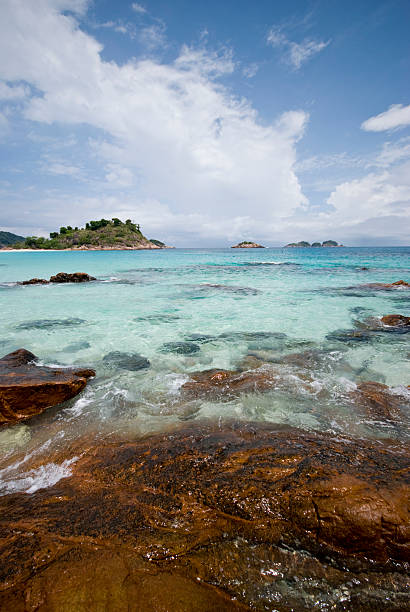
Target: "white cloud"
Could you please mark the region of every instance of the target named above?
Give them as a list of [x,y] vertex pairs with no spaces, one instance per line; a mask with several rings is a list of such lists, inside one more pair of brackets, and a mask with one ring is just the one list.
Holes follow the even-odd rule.
[[327,202],[335,209],[330,215],[332,221],[339,226],[348,226],[363,222],[369,219],[395,216],[400,222],[402,230],[406,227],[409,234],[410,208],[410,161],[390,169],[371,173],[362,178],[340,184],[331,194]]
[[147,13],[147,9],[142,6],[141,4],[135,2],[133,3],[132,3],[131,7],[136,13],[141,14]]
[[325,42],[306,38],[300,43],[293,42],[284,34],[281,28],[272,28],[269,32],[267,38],[267,43],[276,48],[281,48],[284,53],[284,60],[293,67],[294,70],[299,70],[302,65],[329,45],[330,40]]
[[361,127],[363,130],[376,132],[394,129],[397,128],[402,128],[410,125],[410,105],[406,106],[401,104],[397,104],[389,107],[387,111],[383,112],[376,116],[371,117],[362,123]]
[[[129,208],[126,215],[135,218],[140,214],[165,229],[168,221],[180,229],[198,236],[205,231],[212,235],[241,235],[245,228],[255,233],[277,231],[281,221],[298,208],[307,204],[294,170],[296,158],[296,143],[303,134],[308,117],[302,110],[285,113],[272,125],[264,125],[248,101],[236,98],[217,79],[233,71],[235,67],[230,52],[214,53],[184,46],[176,61],[166,64],[151,59],[133,60],[121,66],[101,59],[101,44],[80,29],[74,18],[57,12],[72,7],[71,0],[38,0],[34,3],[3,0],[0,28],[0,59],[0,77],[11,82],[24,80],[42,93],[28,100],[25,112],[26,118],[42,123],[85,124],[101,130],[102,138],[92,147],[107,168],[106,181],[134,189],[128,196]],[[111,200],[110,213],[119,217],[125,197]],[[99,196],[93,206],[103,208],[105,204]],[[61,213],[66,203],[63,198],[55,213]],[[69,219],[76,225],[81,220]]]

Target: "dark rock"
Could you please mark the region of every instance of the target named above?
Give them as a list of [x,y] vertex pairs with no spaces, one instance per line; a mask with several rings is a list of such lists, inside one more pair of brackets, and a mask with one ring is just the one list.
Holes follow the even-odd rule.
[[24,349],[20,349],[0,359],[0,424],[17,422],[41,413],[46,409],[59,404],[77,395],[86,385],[87,379],[95,375],[94,369],[70,368],[61,369],[35,365],[37,357]]
[[32,279],[20,282],[20,283],[17,284],[24,285],[43,284],[49,284],[49,281],[45,279],[39,278],[32,278]]
[[84,439],[74,451],[79,458],[72,466],[72,475],[51,487],[31,494],[16,493],[0,498],[0,528],[3,538],[0,550],[0,607],[4,610],[73,610],[81,612],[100,608],[112,612],[134,610],[210,612],[214,610],[269,610],[306,612],[315,609],[391,612],[410,608],[406,566],[409,557],[408,496],[408,449],[381,441],[375,443],[301,431],[267,424],[243,424],[229,428],[197,427],[133,442],[121,442],[95,447]]
[[213,369],[194,373],[190,375],[192,380],[183,384],[181,388],[181,393],[184,398],[211,397],[215,399],[220,398],[228,399],[239,394],[252,392],[265,391],[272,388],[275,378],[271,371],[263,370],[252,370],[241,372]]
[[177,342],[170,342],[164,343],[161,349],[162,352],[169,353],[167,352],[173,353],[187,355],[195,353],[201,350],[199,346],[193,342],[186,342],[181,341]]
[[39,329],[47,329],[55,327],[67,327],[80,325],[87,322],[85,320],[78,318],[69,318],[65,319],[44,319],[29,321],[16,325],[16,329],[22,330]]
[[137,353],[127,353],[118,351],[114,351],[109,353],[103,357],[103,362],[107,364],[110,367],[118,368],[131,371],[137,371],[142,369],[146,369],[150,367],[150,361]]
[[50,283],[74,283],[87,282],[96,280],[96,278],[91,276],[86,273],[81,272],[71,273],[67,273],[62,272],[50,277]]

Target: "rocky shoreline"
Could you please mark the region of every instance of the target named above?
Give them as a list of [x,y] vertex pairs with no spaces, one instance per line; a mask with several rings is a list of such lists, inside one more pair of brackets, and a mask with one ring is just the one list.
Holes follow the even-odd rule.
[[[398,443],[372,442],[303,431],[267,423],[239,423],[223,427],[199,425],[137,441],[121,441],[97,445],[83,439],[70,449],[71,474],[53,486],[30,495],[19,493],[0,497],[2,545],[0,552],[0,607],[29,611],[71,609],[79,612],[94,609],[129,610],[138,601],[138,609],[209,612],[213,610],[312,610],[314,606],[335,610],[403,610],[410,604],[406,573],[410,554],[408,517],[409,451]],[[68,456],[54,456],[52,461],[60,463]]]

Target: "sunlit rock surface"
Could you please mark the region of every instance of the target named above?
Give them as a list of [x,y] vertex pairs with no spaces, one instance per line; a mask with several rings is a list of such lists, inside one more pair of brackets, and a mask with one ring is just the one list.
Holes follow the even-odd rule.
[[88,378],[95,376],[94,370],[81,368],[55,368],[36,365],[37,357],[26,349],[20,349],[0,359],[0,424],[13,423],[24,420],[41,413],[48,408],[59,404],[75,396],[86,386]]
[[78,456],[70,466],[71,473],[54,485],[31,494],[17,493],[0,498],[2,548],[0,552],[0,608],[6,610],[116,610],[192,611],[235,610],[405,610],[410,603],[406,572],[409,559],[408,484],[409,450],[398,442],[370,442],[301,431],[265,423],[227,426],[198,426],[137,441],[122,441],[96,446],[85,439],[73,444],[69,455],[50,457],[56,464]]

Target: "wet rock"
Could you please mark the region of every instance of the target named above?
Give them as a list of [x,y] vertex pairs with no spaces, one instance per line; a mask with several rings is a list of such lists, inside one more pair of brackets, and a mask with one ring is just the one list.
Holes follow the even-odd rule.
[[17,422],[41,413],[46,409],[59,404],[77,395],[86,385],[88,378],[96,375],[93,369],[69,368],[60,369],[36,365],[37,357],[26,349],[20,349],[0,359],[0,424]]
[[309,611],[313,609],[398,611],[409,608],[406,562],[409,558],[408,509],[408,449],[383,442],[372,443],[265,424],[242,424],[228,428],[195,427],[134,442],[120,441],[94,448],[83,440],[79,459],[71,465],[72,475],[52,486],[29,495],[20,493],[0,497],[0,530],[3,538],[0,553],[0,607],[5,610],[72,610],[83,612],[100,607],[108,612],[120,612],[132,609],[181,612],[210,612],[214,610]]
[[129,353],[117,351],[114,351],[109,353],[103,357],[103,362],[110,367],[114,368],[118,368],[131,371],[136,371],[149,368],[150,366],[150,361],[137,353]]
[[382,324],[391,327],[410,327],[410,317],[405,316],[397,314],[392,314],[390,315],[386,315],[381,318]]
[[193,354],[199,351],[200,349],[199,345],[198,345],[193,342],[188,342],[181,341],[177,342],[168,342],[163,344],[160,351],[167,353],[174,353],[178,354],[187,355]]
[[20,282],[19,284],[24,285],[43,284],[48,284],[49,282],[48,280],[40,278],[32,278],[32,279]]
[[81,272],[71,273],[67,273],[62,272],[50,277],[50,283],[75,283],[88,282],[96,280],[96,278],[86,273]]
[[401,413],[400,407],[404,405],[404,398],[399,395],[392,393],[387,385],[377,382],[371,381],[367,381],[359,384],[356,389],[351,395],[356,405],[364,408],[368,416],[373,419],[380,420],[395,420],[399,418]]
[[252,370],[241,372],[213,369],[193,373],[189,376],[193,379],[183,384],[181,388],[181,393],[184,398],[189,398],[206,397],[215,399],[220,398],[229,399],[239,394],[244,393],[263,391],[271,389],[275,379],[271,371],[267,370]]
[[68,327],[80,325],[86,323],[86,321],[80,318],[72,318],[60,319],[46,319],[34,320],[25,322],[18,324],[15,328],[19,330],[44,329],[47,329],[57,327]]

